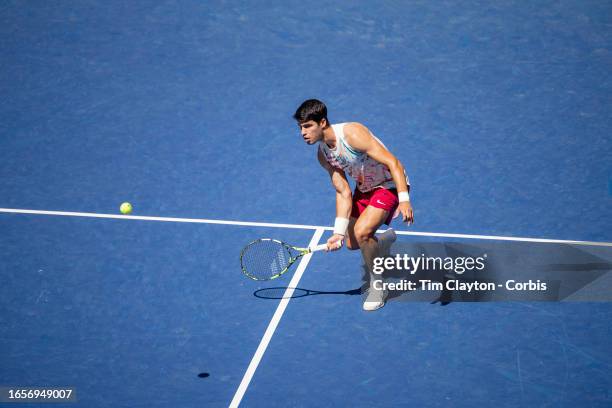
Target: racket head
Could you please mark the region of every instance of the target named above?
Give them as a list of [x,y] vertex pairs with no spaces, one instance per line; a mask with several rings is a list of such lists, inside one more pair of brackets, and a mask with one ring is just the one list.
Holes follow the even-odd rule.
[[279,240],[267,238],[262,238],[251,242],[245,246],[240,255],[241,269],[246,276],[254,280],[263,281],[277,278],[284,274],[296,260],[309,250],[303,249],[295,248]]

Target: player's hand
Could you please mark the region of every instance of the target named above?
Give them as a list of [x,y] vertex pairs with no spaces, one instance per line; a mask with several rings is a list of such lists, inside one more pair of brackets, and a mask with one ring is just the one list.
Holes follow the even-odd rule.
[[344,238],[344,236],[339,234],[335,234],[327,240],[327,251],[335,251],[341,248],[343,244]]
[[399,205],[399,209],[402,215],[402,221],[407,222],[409,226],[410,225],[414,223],[414,218],[413,209],[409,201],[405,201],[407,202],[401,202]]

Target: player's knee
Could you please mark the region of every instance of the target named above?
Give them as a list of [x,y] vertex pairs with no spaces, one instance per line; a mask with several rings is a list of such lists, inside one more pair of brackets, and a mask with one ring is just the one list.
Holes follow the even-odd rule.
[[366,242],[372,237],[372,233],[369,229],[360,227],[361,226],[356,226],[354,231],[358,246],[362,243]]

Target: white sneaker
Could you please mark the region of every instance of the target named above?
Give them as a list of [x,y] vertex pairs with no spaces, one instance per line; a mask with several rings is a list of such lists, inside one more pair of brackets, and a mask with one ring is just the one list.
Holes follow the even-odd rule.
[[388,294],[387,290],[377,290],[370,286],[367,296],[363,304],[363,311],[373,311],[383,307],[385,304],[386,299]]
[[396,241],[397,237],[394,229],[390,228],[378,237],[378,256],[385,257],[390,255],[390,249],[393,243]]

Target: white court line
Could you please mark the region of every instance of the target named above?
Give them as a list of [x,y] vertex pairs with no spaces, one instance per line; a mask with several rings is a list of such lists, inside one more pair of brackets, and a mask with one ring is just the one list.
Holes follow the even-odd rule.
[[[0,213],[26,214],[41,215],[66,216],[128,220],[136,220],[166,222],[196,223],[260,227],[299,229],[324,230],[333,230],[333,227],[325,226],[273,223],[232,221],[224,220],[185,218],[142,216],[111,214],[90,213],[36,210],[18,209],[0,208]],[[546,243],[557,243],[596,246],[612,247],[612,242],[601,242],[534,238],[522,237],[498,236],[446,233],[423,232],[409,231],[395,231],[399,235],[457,238],[472,239],[512,241]]]
[[[516,237],[504,236],[492,236],[478,235],[462,234],[444,233],[422,232],[400,231],[395,231],[399,235],[425,236],[432,237],[440,237],[455,238],[474,239],[491,240],[514,241],[526,242],[547,243],[554,243],[571,244],[595,246],[605,246],[612,247],[612,242],[606,242],[580,241],[537,238]],[[380,233],[385,231],[376,231]]]
[[334,228],[308,225],[272,223],[254,222],[247,222],[209,219],[183,218],[165,217],[143,216],[92,213],[76,212],[52,211],[36,210],[18,209],[0,208],[0,213],[32,214],[37,215],[69,216],[76,217],[101,218],[127,220],[139,220],[165,222],[194,223],[213,224],[245,226],[283,228],[304,229],[310,229],[314,230],[322,228],[325,229],[332,229]]
[[[264,354],[292,296],[313,254],[311,253],[304,256],[300,262],[274,314],[247,369],[239,386],[229,406],[230,408],[234,408],[238,407]],[[308,246],[309,247],[316,246],[325,230],[322,228],[317,228]]]

